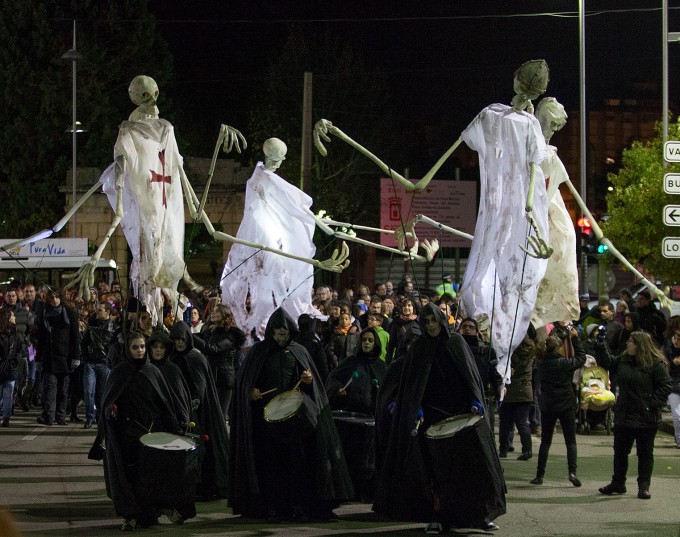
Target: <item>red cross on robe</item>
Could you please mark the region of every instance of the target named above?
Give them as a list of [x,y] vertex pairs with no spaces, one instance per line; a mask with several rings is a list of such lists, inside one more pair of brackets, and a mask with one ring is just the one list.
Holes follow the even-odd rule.
[[162,184],[162,205],[167,208],[166,196],[165,183],[171,184],[171,176],[165,174],[165,148],[159,152],[158,157],[160,161],[162,170],[160,174],[154,171],[155,170],[150,170],[151,176],[150,182],[158,182]]

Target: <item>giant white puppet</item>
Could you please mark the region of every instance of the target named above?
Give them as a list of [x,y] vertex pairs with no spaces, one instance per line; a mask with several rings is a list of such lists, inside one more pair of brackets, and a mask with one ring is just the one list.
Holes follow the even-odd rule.
[[534,116],[531,101],[544,92],[548,81],[548,66],[542,59],[524,63],[515,73],[512,106],[494,104],[484,109],[465,130],[461,136],[422,179],[414,185],[395,172],[383,162],[326,120],[319,121],[315,128],[315,143],[322,154],[327,154],[321,140],[330,141],[329,134],[333,134],[362,152],[383,170],[410,190],[422,190],[445,161],[463,141],[479,153],[481,188],[480,206],[473,243],[462,287],[462,303],[466,312],[477,317],[488,317],[492,324],[492,341],[499,357],[499,372],[509,379],[508,358],[526,333],[542,277],[552,251],[544,239],[548,237],[548,205],[543,173],[538,164],[547,157],[546,145],[538,122]]
[[[575,229],[559,189],[560,185],[570,180],[555,146],[547,145],[548,159],[542,160],[541,165],[545,178],[549,203],[549,227],[550,243],[554,253],[548,260],[544,277],[540,285],[532,318],[532,322],[536,328],[558,321],[568,321],[579,318],[580,312],[578,297],[578,272]],[[554,97],[546,97],[541,100],[536,108],[536,115],[546,142],[548,144],[553,134],[563,128],[566,123],[567,115],[562,105]]]
[[[278,307],[283,307],[295,320],[303,313],[321,315],[311,305],[313,282],[313,267],[307,263],[282,257],[271,252],[253,248],[242,244],[234,244],[230,250],[221,281],[223,303],[230,306],[237,325],[249,335],[254,331],[263,340],[267,320]],[[313,258],[316,251],[313,240],[316,223],[310,213],[313,199],[278,175],[276,171],[284,160],[287,149],[285,143],[277,138],[270,138],[263,143],[265,162],[258,162],[251,177],[246,184],[244,214],[237,234],[238,238],[266,245],[273,249],[282,250],[304,257]]]

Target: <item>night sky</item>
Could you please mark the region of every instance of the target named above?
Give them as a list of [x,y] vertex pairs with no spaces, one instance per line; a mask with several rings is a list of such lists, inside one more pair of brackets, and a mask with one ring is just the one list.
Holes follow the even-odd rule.
[[[174,56],[174,82],[162,89],[179,109],[192,111],[192,124],[178,127],[215,133],[221,122],[247,129],[248,108],[258,104],[249,101],[253,89],[262,83],[269,57],[274,57],[284,42],[292,25],[311,33],[324,28],[343,37],[368,64],[388,76],[390,96],[389,108],[376,111],[397,116],[407,124],[446,123],[452,141],[480,110],[492,102],[509,103],[512,96],[512,74],[519,65],[529,59],[545,58],[552,72],[547,94],[558,98],[570,112],[578,110],[579,96],[578,1],[429,1],[394,7],[389,2],[369,1],[302,2],[298,1],[205,1],[197,2],[150,0],[150,7]],[[586,0],[586,71],[588,108],[594,109],[607,97],[635,97],[635,85],[640,82],[654,83],[648,98],[661,99],[661,3],[657,0]],[[670,45],[670,102],[680,98],[680,46]],[[669,31],[680,31],[680,2],[670,2]],[[210,155],[212,142],[206,140],[204,156]],[[290,74],[302,78],[303,72]]]

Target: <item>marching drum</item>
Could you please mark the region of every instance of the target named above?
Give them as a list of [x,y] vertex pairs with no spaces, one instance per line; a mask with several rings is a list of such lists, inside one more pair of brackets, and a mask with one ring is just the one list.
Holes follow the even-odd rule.
[[[438,498],[442,512],[456,513],[460,518],[459,522],[463,524],[470,520],[482,520],[488,512],[488,507],[482,499],[495,497],[498,485],[498,477],[487,462],[489,453],[495,451],[495,446],[489,443],[492,438],[487,420],[477,415],[469,413],[451,417],[431,425],[425,432],[427,453],[431,462],[435,493]],[[496,457],[492,453],[491,460]]]
[[313,432],[316,426],[319,411],[318,407],[309,396],[297,390],[290,390],[276,396],[264,407],[264,418],[274,433],[283,437],[305,436]]
[[196,486],[200,474],[199,451],[196,440],[187,436],[180,436],[164,432],[153,432],[140,437],[141,449],[138,466],[137,490],[139,494],[147,495],[161,502],[170,504],[179,503],[193,502]]
[[[363,480],[371,479],[375,471],[375,417],[364,414],[339,410],[334,410],[332,414],[341,442],[352,480],[356,483]],[[358,493],[359,488],[354,486]]]

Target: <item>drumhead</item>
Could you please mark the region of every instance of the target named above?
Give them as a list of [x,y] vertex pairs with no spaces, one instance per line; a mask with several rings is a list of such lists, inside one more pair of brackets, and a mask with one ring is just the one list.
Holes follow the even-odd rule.
[[155,449],[173,451],[189,451],[195,449],[196,445],[195,441],[190,438],[176,435],[164,432],[152,432],[141,436],[139,440],[145,446]]
[[276,396],[265,406],[264,413],[264,417],[266,421],[271,422],[283,421],[296,414],[303,401],[303,394],[296,390],[291,390],[280,394]]
[[426,437],[433,439],[437,439],[448,438],[454,435],[466,427],[473,426],[482,419],[480,415],[468,413],[447,418],[428,427],[425,433]]

